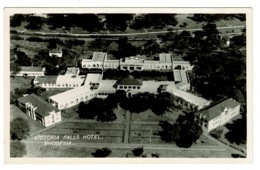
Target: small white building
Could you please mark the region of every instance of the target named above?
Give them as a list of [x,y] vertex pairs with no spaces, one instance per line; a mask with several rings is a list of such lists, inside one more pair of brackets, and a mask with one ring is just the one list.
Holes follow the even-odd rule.
[[41,124],[46,127],[53,125],[59,122],[61,122],[62,118],[61,117],[61,111],[56,108],[52,106],[52,105],[41,98],[34,94],[32,94],[20,98],[17,100],[17,104],[19,108],[23,111],[30,117]]
[[45,68],[39,67],[33,67],[21,66],[20,69],[20,71],[15,72],[11,70],[11,75],[14,76],[22,76],[26,77],[33,76],[44,76]]
[[236,102],[234,99],[228,98],[230,99],[225,99],[212,104],[212,105],[209,106],[196,113],[195,114],[195,122],[201,126],[202,126],[203,129],[208,132],[212,131],[212,130],[224,125],[240,113],[240,103]]
[[62,58],[63,54],[62,49],[54,49],[49,51],[49,56],[52,57],[57,57]]

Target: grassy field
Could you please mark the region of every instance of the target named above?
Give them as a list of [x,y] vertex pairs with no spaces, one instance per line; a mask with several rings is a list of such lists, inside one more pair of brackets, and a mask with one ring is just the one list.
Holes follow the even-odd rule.
[[[231,143],[227,140],[225,136],[227,132],[229,132],[228,128],[225,126],[221,126],[223,127],[219,127],[218,129],[222,129],[223,131],[222,135],[221,136],[218,140],[219,140],[226,144],[235,148],[242,149],[245,153],[247,149],[246,147],[246,144],[241,144],[239,145],[235,143]],[[242,117],[240,114],[238,115],[232,119],[229,123],[232,123],[234,120],[239,119]]]
[[[147,157],[152,157],[152,154],[157,154],[161,157],[170,158],[230,158],[232,153],[226,150],[219,148],[218,146],[207,149],[199,149],[199,148],[195,150],[182,148],[177,148],[173,146],[168,146],[162,147],[144,147],[143,155]],[[76,146],[62,146],[64,147],[56,146],[50,146],[46,147],[37,143],[28,143],[24,142],[27,144],[27,153],[26,157],[75,157],[73,158],[82,157],[93,157],[92,153],[99,149],[104,147],[90,146],[87,145],[83,146],[74,145]],[[112,151],[109,157],[117,157],[121,158],[126,157],[135,157],[132,152],[135,147],[117,148],[111,148],[108,146],[103,146],[108,148]],[[142,147],[142,145],[138,146],[138,147]]]
[[14,120],[14,119],[19,117],[24,119],[29,122],[28,123],[30,128],[30,135],[40,130],[44,129],[44,126],[37,122],[32,119],[28,116],[16,106],[15,105],[11,105],[10,108],[10,121]]
[[181,111],[182,110],[171,112],[166,112],[165,114],[161,115],[157,116],[159,115],[154,114],[151,110],[146,110],[148,111],[145,111],[141,113],[132,113],[132,120],[133,122],[138,121],[145,121],[149,122],[150,121],[152,122],[157,121],[155,122],[164,121],[174,121],[179,117],[177,116],[185,114]]
[[26,89],[30,87],[31,87],[31,83],[34,77],[30,77],[26,78],[22,77],[13,77],[15,78],[10,78],[10,91],[12,91],[16,88],[22,88]]
[[[123,137],[124,126],[123,124],[109,123],[98,123],[94,121],[90,121],[86,122],[70,122],[64,123],[40,133],[40,135],[58,135],[61,140],[63,139],[64,135],[79,135],[81,139],[74,141],[77,142],[81,142],[94,143],[98,142],[99,143],[122,143]],[[101,137],[98,139],[85,139],[81,138],[85,135],[98,135]]]

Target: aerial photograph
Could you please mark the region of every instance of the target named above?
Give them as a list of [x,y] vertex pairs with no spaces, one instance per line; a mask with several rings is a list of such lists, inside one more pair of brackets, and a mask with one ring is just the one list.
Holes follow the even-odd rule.
[[37,13],[14,13],[9,18],[10,41],[9,54],[10,70],[8,74],[10,81],[10,158],[16,158],[196,158],[248,158],[247,145],[247,53],[246,38],[247,32],[246,13],[176,13],[170,13]]

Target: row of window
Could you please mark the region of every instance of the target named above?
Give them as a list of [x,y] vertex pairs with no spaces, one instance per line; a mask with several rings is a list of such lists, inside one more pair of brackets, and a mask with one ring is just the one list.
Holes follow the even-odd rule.
[[119,86],[119,89],[140,89],[140,86]]
[[[85,99],[84,97],[78,98],[74,100],[73,99],[70,103],[72,106],[74,103],[75,102],[77,104],[83,101],[85,100],[83,99],[87,100],[88,98],[88,96],[85,96]],[[69,103],[64,104],[66,105],[61,105],[60,107],[61,109],[66,108],[69,106]],[[90,94],[90,97],[96,96],[98,94],[94,93],[96,94]]]
[[46,84],[42,83],[42,86],[51,86],[64,87],[77,87],[80,85],[78,84],[54,84],[44,83]]
[[[87,64],[89,65],[84,64],[83,67],[84,68],[92,68],[90,67],[95,68],[102,68],[103,67],[103,64],[91,64],[93,65]],[[120,65],[116,64],[108,64],[110,65],[106,64],[104,66],[106,68],[110,67],[108,68],[116,68]]]

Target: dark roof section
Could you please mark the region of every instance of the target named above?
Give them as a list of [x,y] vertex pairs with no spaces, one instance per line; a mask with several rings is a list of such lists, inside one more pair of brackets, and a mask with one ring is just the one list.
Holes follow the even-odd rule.
[[34,94],[30,94],[32,95],[29,95],[19,98],[18,101],[24,104],[27,104],[25,103],[29,102],[35,107],[37,107],[36,112],[42,116],[43,117],[48,116],[49,114],[49,112],[55,111],[55,112],[59,111],[56,107],[52,106],[52,104],[47,102],[41,98]]
[[53,84],[54,82],[55,84],[58,76],[37,76],[35,79],[35,81],[38,81],[38,83],[52,83]]
[[42,72],[43,70],[43,68],[39,67],[31,67],[21,66],[20,68],[21,70],[19,71],[26,71],[31,72],[29,71],[34,72]]
[[235,100],[231,98],[227,99],[225,99],[227,98],[223,99],[214,103],[212,103],[212,104],[208,106],[196,113],[197,114],[201,114],[206,115],[207,120],[209,121],[215,118],[221,114],[223,112],[224,108],[233,108],[241,104],[235,101]]
[[117,85],[138,85],[138,86],[142,85],[142,80],[132,79],[126,78],[122,80],[117,83]]

